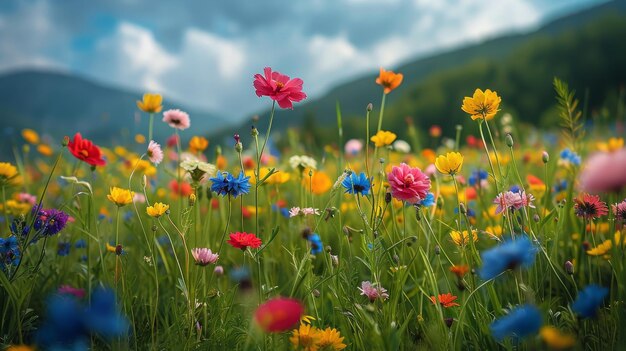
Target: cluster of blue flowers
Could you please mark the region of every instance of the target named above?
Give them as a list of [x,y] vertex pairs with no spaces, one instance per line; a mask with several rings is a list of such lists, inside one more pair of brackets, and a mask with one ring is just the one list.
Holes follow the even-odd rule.
[[346,189],[345,193],[353,194],[368,195],[371,187],[371,181],[367,177],[365,173],[361,172],[360,174],[352,173],[345,178],[342,182],[342,186]]
[[0,238],[0,270],[6,271],[6,267],[11,265],[16,266],[19,264],[21,258],[21,254],[17,237],[13,235],[6,238]]
[[489,179],[488,178],[488,172],[484,170],[479,169],[479,170],[472,171],[472,172],[468,178],[468,184],[471,186],[476,186],[476,185],[480,186],[481,182],[481,181]]
[[575,152],[567,148],[566,148],[562,150],[560,154],[560,158],[571,163],[572,164],[576,166],[580,166],[581,162],[581,157]]
[[39,348],[49,350],[88,350],[90,346],[90,338],[96,335],[108,340],[126,335],[129,329],[129,321],[117,311],[115,293],[110,289],[98,288],[91,294],[90,305],[84,306],[79,299],[72,295],[60,294],[53,295],[48,301],[46,318],[36,334],[36,343]]
[[209,179],[212,181],[211,190],[219,195],[226,196],[231,196],[235,198],[243,194],[248,194],[251,186],[249,182],[249,177],[245,176],[243,172],[240,172],[237,178],[236,178],[231,174],[227,172],[217,172],[217,176]]
[[537,307],[529,304],[525,304],[512,310],[506,315],[494,321],[490,326],[492,334],[496,340],[500,341],[508,336],[513,336],[518,338],[522,338],[529,335],[537,333],[543,322],[540,312]]

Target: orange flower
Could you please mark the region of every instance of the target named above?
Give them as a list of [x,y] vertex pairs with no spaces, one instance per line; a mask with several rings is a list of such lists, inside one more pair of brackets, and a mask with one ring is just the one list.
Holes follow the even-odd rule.
[[209,143],[209,141],[205,138],[201,136],[193,136],[189,142],[189,148],[192,153],[202,152],[203,151],[208,147]]
[[307,191],[311,191],[313,194],[320,195],[325,193],[330,190],[333,184],[329,176],[325,172],[321,171],[315,171],[311,177],[303,177],[302,184]]
[[[447,294],[439,294],[438,297],[439,303],[442,307],[446,308],[456,306],[460,306],[459,304],[454,302],[457,298],[457,296],[455,296],[450,293],[445,293]],[[430,299],[432,303],[436,305],[437,303],[437,299],[435,296],[431,296]]]
[[387,94],[398,87],[401,83],[403,79],[403,75],[401,73],[397,73],[397,74],[392,71],[387,71],[381,67],[379,75],[375,83],[384,87],[384,94]]
[[461,278],[470,270],[469,266],[465,265],[455,265],[449,268],[449,270],[459,278]]

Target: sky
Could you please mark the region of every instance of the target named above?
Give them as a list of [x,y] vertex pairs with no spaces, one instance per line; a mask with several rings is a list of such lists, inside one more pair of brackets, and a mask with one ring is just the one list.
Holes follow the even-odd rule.
[[549,19],[604,2],[600,0],[348,0],[184,0],[178,1],[132,0],[4,0],[0,2],[0,72],[33,68],[68,72],[136,92],[157,92],[184,105],[215,112],[231,118],[243,118],[268,106],[268,102],[255,96],[252,86],[253,76],[267,66],[290,76],[303,78],[305,92],[313,99],[337,84],[381,67],[392,68],[406,61],[442,50],[477,42],[506,33],[532,30]]

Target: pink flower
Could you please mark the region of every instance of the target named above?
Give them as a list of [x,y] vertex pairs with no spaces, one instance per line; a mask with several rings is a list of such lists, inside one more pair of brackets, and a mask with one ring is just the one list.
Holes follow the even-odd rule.
[[152,140],[149,143],[147,150],[147,154],[150,161],[156,165],[158,165],[163,159],[163,152],[159,144]]
[[299,78],[290,79],[290,77],[277,72],[272,72],[272,68],[266,67],[264,70],[264,76],[260,74],[255,74],[253,84],[256,90],[256,94],[258,97],[267,96],[276,101],[281,108],[288,108],[293,109],[292,102],[299,102],[307,97],[305,93],[302,90],[303,81]]
[[301,213],[306,216],[307,215],[319,215],[319,209],[308,207],[309,208],[305,208],[301,209]]
[[587,220],[601,217],[608,214],[608,208],[605,202],[601,202],[599,195],[584,194],[580,194],[580,196],[575,199],[574,210],[576,216],[585,218]]
[[504,215],[506,215],[505,210],[509,209],[518,210],[524,207],[536,208],[531,202],[534,201],[534,197],[532,194],[528,194],[523,191],[517,192],[507,191],[499,194],[496,197],[493,201],[494,204],[497,204],[496,212],[494,213],[499,214],[505,211]]
[[224,270],[223,266],[219,265],[214,268],[214,273],[219,276],[220,276],[224,274]]
[[178,109],[174,109],[172,110],[168,110],[163,113],[163,122],[167,122],[170,127],[175,128],[180,130],[184,130],[190,127],[190,122],[189,115],[185,112]]
[[352,156],[356,155],[361,151],[363,147],[363,142],[360,140],[356,139],[352,139],[348,141],[347,141],[344,148],[345,149],[345,153]]
[[374,287],[371,282],[367,281],[363,281],[360,288],[357,288],[361,291],[361,295],[367,296],[372,303],[378,298],[385,300],[389,298],[389,294],[388,294],[386,289],[382,287],[378,286],[379,287]]
[[597,153],[589,157],[580,175],[580,181],[581,187],[584,191],[592,193],[613,192],[619,192],[626,184],[626,148],[624,148],[612,153]]
[[289,210],[289,214],[290,218],[293,217],[298,216],[300,213],[300,208],[298,207],[293,207]]
[[394,198],[411,203],[416,203],[425,198],[426,197],[431,186],[430,179],[418,168],[412,168],[403,163],[399,166],[394,166],[391,173],[388,174],[388,179],[391,189],[391,193]]
[[138,193],[134,193],[133,198],[133,202],[136,203],[142,203],[142,204],[146,202],[146,198],[144,194]]
[[219,258],[219,254],[213,253],[209,248],[192,248],[192,254],[197,265],[204,266],[211,264],[215,264]]
[[18,201],[24,203],[28,203],[33,206],[36,204],[36,196],[26,193],[19,193],[18,196]]
[[78,298],[83,298],[85,295],[85,289],[75,288],[69,285],[61,285],[58,290],[57,292],[60,294],[65,295],[72,295]]
[[615,216],[616,223],[618,227],[618,229],[623,227],[626,223],[626,200],[622,201],[622,202],[612,205],[612,209]]

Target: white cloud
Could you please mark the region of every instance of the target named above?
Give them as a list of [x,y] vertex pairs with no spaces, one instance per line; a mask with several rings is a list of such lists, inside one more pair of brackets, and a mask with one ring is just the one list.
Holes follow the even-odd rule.
[[217,66],[219,74],[224,77],[231,78],[235,76],[240,70],[245,62],[245,50],[241,44],[236,42],[227,40],[207,32],[192,28],[187,30],[184,36],[183,45],[181,56],[193,59],[197,56],[202,57],[211,61]]

